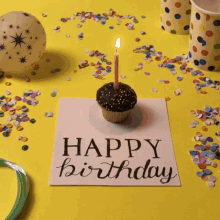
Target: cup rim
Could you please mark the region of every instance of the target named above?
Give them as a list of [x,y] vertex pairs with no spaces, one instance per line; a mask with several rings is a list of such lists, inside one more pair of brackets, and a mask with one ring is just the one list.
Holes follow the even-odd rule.
[[220,12],[216,12],[208,11],[198,6],[198,5],[194,3],[194,0],[191,0],[192,5],[200,11],[206,14],[215,15],[216,15],[220,16]]

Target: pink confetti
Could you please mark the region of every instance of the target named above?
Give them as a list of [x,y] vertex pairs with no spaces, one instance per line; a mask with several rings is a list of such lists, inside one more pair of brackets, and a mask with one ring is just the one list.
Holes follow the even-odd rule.
[[29,121],[29,118],[27,117],[23,117],[22,120],[24,122]]
[[165,84],[169,84],[171,82],[167,80],[168,81],[164,81]]
[[193,80],[194,85],[195,84],[199,83],[199,81],[197,80]]
[[102,72],[103,71],[99,70],[95,72],[98,74],[101,74]]
[[31,96],[31,98],[35,98],[37,95],[37,93],[32,93]]
[[201,156],[199,157],[200,163],[201,164],[205,163],[206,159],[206,157]]
[[145,75],[150,75],[150,73],[146,72],[145,71]]

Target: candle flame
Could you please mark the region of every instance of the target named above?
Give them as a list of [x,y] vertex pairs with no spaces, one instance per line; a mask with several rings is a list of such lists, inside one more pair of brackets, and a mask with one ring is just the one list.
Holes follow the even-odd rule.
[[116,46],[119,50],[121,43],[121,39],[119,37],[116,41],[115,48]]

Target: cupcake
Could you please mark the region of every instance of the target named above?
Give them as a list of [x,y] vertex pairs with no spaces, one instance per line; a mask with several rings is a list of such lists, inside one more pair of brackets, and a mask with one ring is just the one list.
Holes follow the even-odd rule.
[[130,110],[134,107],[137,102],[137,96],[134,90],[128,85],[120,82],[118,88],[119,89],[114,89],[114,84],[115,83],[111,82],[104,85],[97,91],[96,100],[101,108],[103,116],[107,121],[115,123],[120,123],[126,120],[130,114]]

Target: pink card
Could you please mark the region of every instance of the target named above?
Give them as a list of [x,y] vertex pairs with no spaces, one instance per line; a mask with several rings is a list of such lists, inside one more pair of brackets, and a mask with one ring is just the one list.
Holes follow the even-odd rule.
[[122,124],[114,124],[107,121],[102,117],[102,112],[95,99],[75,98],[60,98],[54,148],[49,185],[101,185],[124,186],[181,186],[176,162],[174,152],[170,130],[166,104],[165,99],[138,99],[136,106],[132,110],[129,118]]

